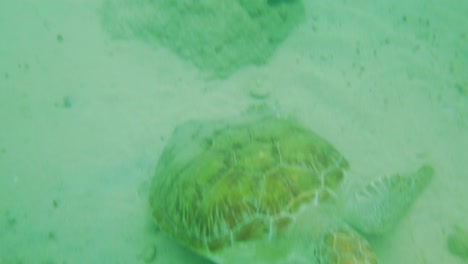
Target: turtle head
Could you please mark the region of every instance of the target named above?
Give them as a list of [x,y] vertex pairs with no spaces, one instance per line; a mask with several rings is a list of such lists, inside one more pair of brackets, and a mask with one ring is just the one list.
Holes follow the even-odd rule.
[[346,227],[326,232],[320,239],[316,245],[314,252],[314,256],[317,263],[329,263],[344,264],[348,263],[363,264],[377,264],[377,257],[367,241],[358,234],[349,228]]

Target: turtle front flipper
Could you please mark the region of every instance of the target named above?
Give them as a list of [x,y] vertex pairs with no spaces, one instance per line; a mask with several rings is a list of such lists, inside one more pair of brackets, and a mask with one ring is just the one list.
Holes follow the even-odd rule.
[[327,264],[346,264],[350,263],[355,264],[377,264],[377,258],[367,241],[358,234],[350,229],[345,227],[325,233],[318,242],[314,254],[316,259],[314,263]]
[[415,172],[404,175],[399,174],[388,177],[382,177],[372,182],[359,192],[343,201],[344,205],[345,214],[349,223],[364,234],[378,234],[383,233],[391,229],[411,205],[414,201],[429,183],[434,173],[433,168],[429,165],[425,165]]

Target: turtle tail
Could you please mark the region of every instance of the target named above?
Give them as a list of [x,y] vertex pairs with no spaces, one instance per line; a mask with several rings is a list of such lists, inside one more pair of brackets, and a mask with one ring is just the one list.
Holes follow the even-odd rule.
[[364,189],[344,201],[345,216],[350,224],[363,233],[371,235],[384,233],[390,230],[404,214],[415,200],[430,182],[434,173],[432,166],[428,165],[423,165],[415,172],[407,174],[399,174],[387,177],[383,177],[376,180],[367,185]]

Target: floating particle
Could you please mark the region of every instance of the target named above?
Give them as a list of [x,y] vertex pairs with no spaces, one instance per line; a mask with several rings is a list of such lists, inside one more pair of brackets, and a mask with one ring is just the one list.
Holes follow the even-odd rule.
[[52,202],[52,205],[54,209],[58,208],[58,201],[54,199]]
[[145,263],[152,263],[155,259],[157,255],[157,253],[156,246],[152,243],[148,243],[143,249],[138,256],[138,258],[142,260]]
[[63,37],[59,32],[56,36],[56,38],[57,42],[62,43],[63,41]]
[[450,253],[461,258],[465,260],[468,260],[468,229],[465,228],[458,225],[455,225],[453,229],[452,233],[449,234],[447,241],[447,246]]

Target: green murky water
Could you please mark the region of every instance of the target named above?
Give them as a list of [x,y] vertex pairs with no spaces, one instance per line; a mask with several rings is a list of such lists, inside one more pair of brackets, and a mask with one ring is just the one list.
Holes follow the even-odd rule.
[[377,4],[371,1],[242,1],[156,1],[145,0],[67,1],[3,0],[0,4],[0,263],[207,263],[169,240],[152,222],[146,197],[149,182],[163,148],[176,125],[187,120],[221,118],[240,113],[252,105],[265,103],[279,112],[292,117],[326,137],[348,160],[359,183],[365,183],[376,177],[414,169],[425,162],[436,168],[433,180],[393,231],[379,239],[371,239],[381,263],[467,263],[468,173],[466,169],[468,138],[468,2],[462,0],[436,1],[396,1]]

